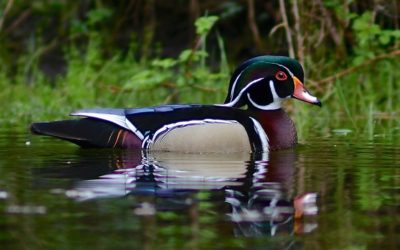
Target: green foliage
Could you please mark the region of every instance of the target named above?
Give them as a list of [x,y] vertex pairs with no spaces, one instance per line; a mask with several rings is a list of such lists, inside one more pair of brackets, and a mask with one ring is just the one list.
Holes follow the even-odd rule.
[[[252,37],[245,21],[247,6],[243,3],[228,1],[205,4],[212,14],[201,17],[186,27],[193,29],[191,44],[180,44],[174,53],[164,53],[165,39],[174,41],[175,37],[158,33],[163,25],[162,13],[151,9],[159,6],[166,7],[172,4],[157,1],[134,7],[123,2],[112,4],[101,1],[74,2],[37,0],[33,2],[16,1],[5,18],[4,27],[0,31],[0,72],[1,96],[3,111],[0,121],[4,124],[25,126],[32,120],[49,120],[63,118],[74,109],[88,107],[135,107],[168,103],[219,103],[224,99],[231,70],[245,58],[261,53],[284,54],[287,48],[283,29],[279,29],[281,20],[274,20],[274,16],[266,9],[258,9],[259,3],[255,2],[255,24],[259,27],[260,38],[265,45],[265,51],[257,51],[247,39]],[[298,1],[299,9],[300,30],[303,37],[304,67],[306,71],[306,83],[311,92],[322,99],[324,106],[320,109],[293,101],[291,115],[295,117],[300,139],[307,137],[307,133],[318,131],[327,135],[332,131],[349,130],[372,139],[378,133],[390,134],[393,129],[399,126],[398,121],[393,121],[394,114],[400,107],[397,100],[400,95],[399,73],[397,69],[400,65],[396,57],[386,57],[387,52],[399,50],[400,32],[391,16],[382,14],[381,7],[390,13],[391,4],[368,8],[358,0],[344,1],[322,1],[322,7],[315,1]],[[47,68],[54,66],[63,67],[62,72],[50,73],[43,71],[45,60],[55,55],[62,57],[62,63],[47,61]],[[286,9],[293,37],[298,39],[292,12]],[[333,81],[317,84],[319,80],[346,71],[350,71]],[[274,24],[277,31],[269,37],[264,25],[265,19],[272,30]],[[29,20],[19,18],[24,17],[24,10],[28,10]],[[15,20],[21,21],[24,26],[13,26]],[[340,42],[332,46],[334,34]],[[328,15],[319,15],[324,7]],[[292,7],[294,2],[289,1],[286,7]],[[300,44],[295,44],[295,49],[300,50]],[[4,10],[6,1],[0,5]],[[179,19],[181,25],[185,20]],[[386,124],[385,119],[392,121]],[[240,31],[244,27],[247,32]]]
[[[87,107],[132,107],[176,102],[197,103],[211,103],[220,102],[225,91],[226,83],[229,79],[229,73],[226,65],[217,70],[206,67],[203,63],[207,58],[208,54],[205,48],[184,50],[176,57],[157,57],[145,63],[135,59],[133,55],[138,47],[133,38],[128,53],[124,54],[115,51],[111,57],[104,57],[102,47],[105,41],[93,26],[110,17],[111,11],[104,9],[88,12],[88,19],[83,22],[77,22],[72,25],[73,34],[85,34],[88,39],[82,54],[82,47],[73,44],[64,48],[64,52],[68,67],[65,75],[57,77],[54,81],[48,78],[40,71],[37,58],[43,48],[32,48],[32,53],[26,55],[18,65],[21,65],[12,85],[7,83],[12,79],[7,75],[5,67],[0,73],[0,85],[8,88],[1,94],[5,116],[2,120],[2,124],[17,125],[25,125],[34,120],[48,120],[61,118],[75,109]],[[203,17],[199,23],[201,34],[204,39],[217,19],[213,17]]]
[[400,67],[400,63],[395,59],[387,59],[370,66],[365,66],[368,71],[361,74],[356,72],[334,81],[330,87],[321,98],[323,105],[321,109],[317,110],[313,107],[296,102],[294,115],[299,134],[299,138],[306,138],[316,133],[323,135],[331,135],[336,129],[351,131],[353,135],[373,140],[383,136],[389,141],[400,126],[395,110],[400,110],[400,105],[395,101],[400,95],[400,82],[394,80],[400,78],[400,73],[395,69]]
[[400,39],[400,30],[382,29],[378,24],[374,23],[373,16],[371,12],[367,11],[360,15],[354,16],[352,28],[356,37],[356,45],[354,49],[356,55],[354,59],[354,64],[359,64],[369,58],[373,58],[377,53],[381,53],[392,43]]

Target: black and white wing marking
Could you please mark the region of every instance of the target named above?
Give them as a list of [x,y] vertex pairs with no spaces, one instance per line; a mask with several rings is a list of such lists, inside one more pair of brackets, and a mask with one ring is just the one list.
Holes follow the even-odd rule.
[[115,124],[121,126],[121,127],[133,132],[136,136],[137,135],[140,140],[143,140],[144,136],[143,135],[127,118],[125,112],[127,111],[124,109],[82,109],[84,110],[79,110],[75,112],[71,113],[71,115],[75,116],[79,116],[98,119],[110,122]]

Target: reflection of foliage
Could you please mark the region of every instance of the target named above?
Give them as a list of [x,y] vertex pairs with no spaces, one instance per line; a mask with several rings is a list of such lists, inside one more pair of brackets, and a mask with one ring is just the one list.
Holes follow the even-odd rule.
[[[391,143],[387,144],[387,138],[378,140],[373,143],[349,135],[345,136],[342,135],[334,140],[329,140],[322,143],[322,149],[310,143],[308,147],[300,150],[301,160],[299,164],[301,174],[297,176],[300,190],[311,191],[319,190],[320,196],[320,209],[318,230],[320,230],[319,236],[315,235],[310,235],[306,243],[305,249],[312,248],[314,240],[320,240],[327,246],[334,246],[334,249],[370,249],[383,248],[390,249],[390,243],[386,240],[397,238],[395,229],[399,221],[393,220],[398,214],[398,210],[400,199],[398,192],[400,181],[397,168],[400,160],[397,147],[400,137],[398,136]],[[316,149],[322,160],[315,160]],[[329,231],[329,235],[322,233]]]

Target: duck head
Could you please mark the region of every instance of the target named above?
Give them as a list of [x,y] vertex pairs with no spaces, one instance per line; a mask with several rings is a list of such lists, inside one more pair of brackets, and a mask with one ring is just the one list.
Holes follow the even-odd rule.
[[229,91],[225,101],[224,106],[237,107],[241,107],[246,105],[250,108],[264,110],[273,110],[281,108],[281,101],[292,97],[305,102],[321,106],[321,102],[314,96],[310,94],[303,84],[304,78],[304,72],[302,67],[299,62],[292,58],[281,56],[259,56],[246,61],[239,66],[234,72],[230,82]]

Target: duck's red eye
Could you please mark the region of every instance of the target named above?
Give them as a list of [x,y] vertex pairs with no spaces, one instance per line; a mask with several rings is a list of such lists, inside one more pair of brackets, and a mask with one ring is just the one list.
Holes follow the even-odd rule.
[[282,81],[287,80],[287,76],[285,72],[281,71],[279,71],[275,74],[275,78],[280,81]]

